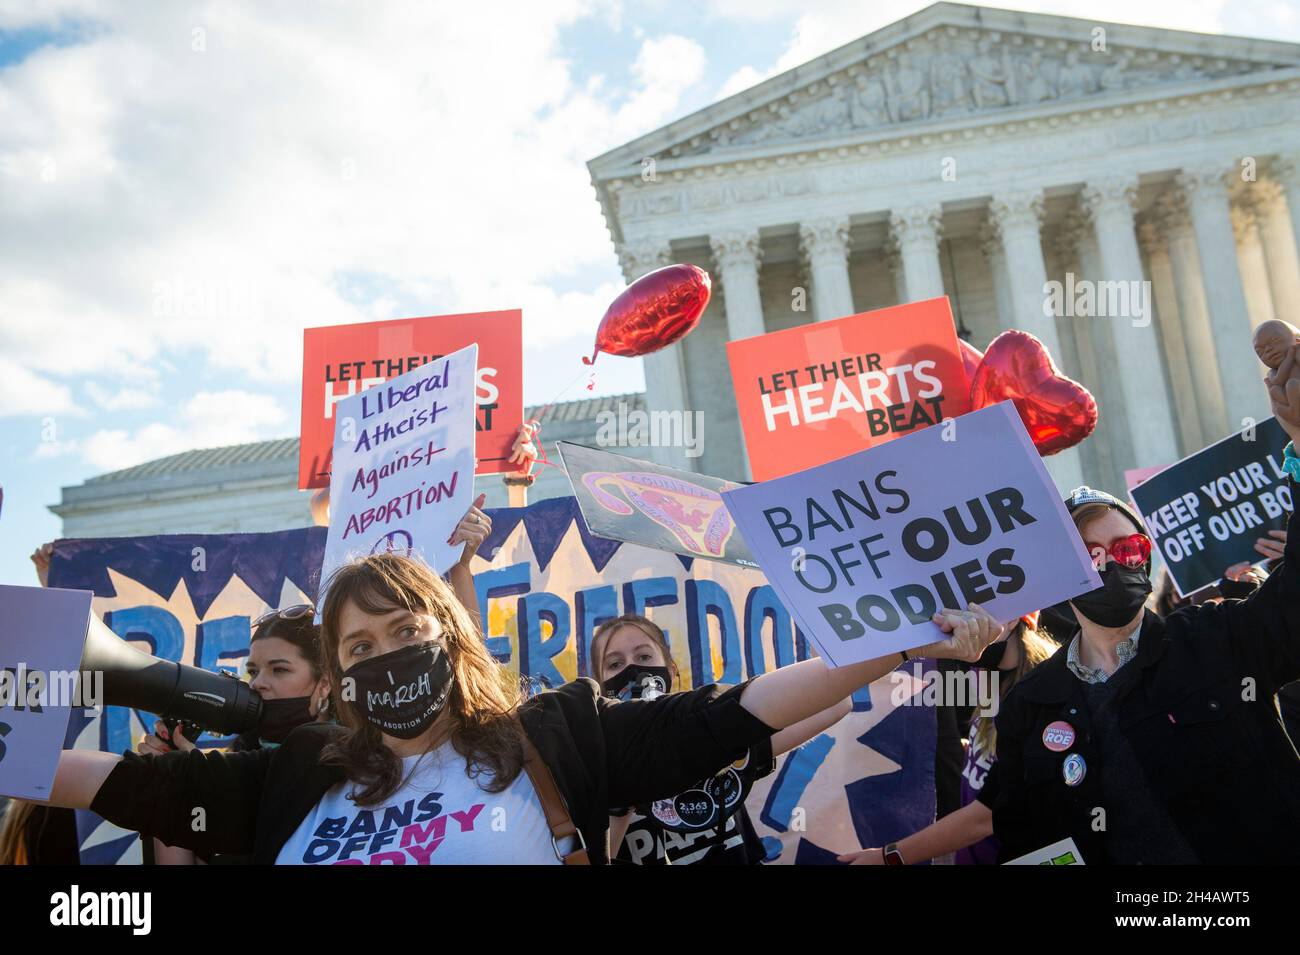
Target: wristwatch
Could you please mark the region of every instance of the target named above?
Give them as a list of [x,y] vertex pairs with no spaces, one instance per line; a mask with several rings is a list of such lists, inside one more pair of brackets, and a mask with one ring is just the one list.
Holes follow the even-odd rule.
[[892,842],[883,847],[883,861],[885,865],[906,865],[903,857],[896,843]]

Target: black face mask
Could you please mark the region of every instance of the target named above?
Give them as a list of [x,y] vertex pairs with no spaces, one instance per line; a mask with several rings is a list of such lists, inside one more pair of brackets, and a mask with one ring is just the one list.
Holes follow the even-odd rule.
[[1127,568],[1113,562],[1101,572],[1102,586],[1085,594],[1072,598],[1071,602],[1077,612],[1090,621],[1102,627],[1117,628],[1129,623],[1139,612],[1152,590],[1152,584],[1144,568]]
[[1008,640],[1014,639],[1014,635],[1006,640],[996,642],[988,646],[974,665],[979,668],[986,670],[1002,670],[1001,664],[1005,656]]
[[259,739],[271,743],[281,744],[292,730],[316,719],[311,707],[313,698],[309,696],[281,698],[264,700],[257,732]]
[[604,695],[622,700],[651,699],[668,693],[672,679],[671,671],[666,667],[648,667],[637,665],[629,665],[601,684]]
[[427,730],[435,721],[448,699],[454,675],[446,651],[438,643],[429,642],[418,646],[410,646],[357,663],[343,673],[345,678],[354,681],[354,702],[368,721],[386,734],[402,739],[413,739]]

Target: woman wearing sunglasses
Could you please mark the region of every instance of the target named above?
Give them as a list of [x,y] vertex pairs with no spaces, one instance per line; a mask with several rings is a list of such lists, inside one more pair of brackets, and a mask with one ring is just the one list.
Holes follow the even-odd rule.
[[[1300,857],[1300,762],[1283,729],[1273,697],[1281,686],[1300,677],[1300,553],[1288,555],[1280,569],[1249,597],[1180,608],[1165,619],[1148,609],[1152,545],[1138,516],[1120,499],[1086,487],[1074,490],[1065,503],[1101,577],[1101,586],[1069,601],[1081,629],[1070,641],[1011,690],[997,718],[997,791],[993,803],[993,824],[1004,862],[1070,838],[1086,864],[1293,863]],[[1300,464],[1290,443],[1284,453],[1293,497]]]

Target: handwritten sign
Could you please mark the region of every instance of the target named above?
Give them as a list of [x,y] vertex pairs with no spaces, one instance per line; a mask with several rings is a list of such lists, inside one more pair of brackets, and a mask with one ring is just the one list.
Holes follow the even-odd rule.
[[446,543],[472,501],[474,465],[474,388],[477,346],[472,345],[339,402],[333,450],[334,467],[330,484],[330,521],[322,570],[322,591],[332,572],[352,557],[387,551],[415,554],[440,573],[446,571],[458,560],[464,544],[450,546]]
[[635,458],[561,441],[558,448],[584,521],[593,535],[680,554],[753,567],[757,566],[722,499],[720,492],[741,486],[723,479],[675,469]]
[[754,478],[761,481],[806,469],[913,432],[969,411],[969,387],[947,298],[936,298],[819,323],[809,324],[727,344],[727,350],[742,427]]
[[522,348],[522,313],[518,310],[433,316],[306,329],[304,333],[299,488],[326,488],[329,484],[335,416],[338,404],[346,398],[474,343],[480,347],[480,356],[475,385],[476,409],[476,450],[479,473],[500,473],[515,469],[508,460],[523,417]]
[[1059,495],[1011,402],[1002,402],[953,421],[788,477],[724,492],[723,497],[761,567],[802,630],[835,667],[934,642],[943,635],[930,618],[938,609],[980,604],[1002,622],[1100,587],[1100,580]]
[[88,591],[0,585],[0,795],[35,800],[48,800],[65,738],[65,734],[74,705],[95,702],[82,695],[78,671],[86,636],[93,594]]
[[1214,443],[1150,477],[1131,489],[1130,494],[1182,597],[1218,581],[1228,567],[1238,562],[1260,560],[1253,543],[1269,531],[1283,529],[1293,505],[1282,463],[1287,436],[1275,418],[1268,418],[1257,426]]

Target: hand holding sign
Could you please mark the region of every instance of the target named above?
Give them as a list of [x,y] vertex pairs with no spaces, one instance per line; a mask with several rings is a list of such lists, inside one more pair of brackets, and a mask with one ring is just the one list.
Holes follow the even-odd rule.
[[330,490],[330,521],[322,570],[319,606],[323,606],[325,588],[332,572],[354,557],[389,551],[416,554],[437,571],[443,573],[463,558],[462,548],[471,536],[456,537],[465,521],[474,526],[487,518],[470,504],[474,469],[475,414],[474,397],[477,346],[472,345],[338,402]]
[[912,650],[910,656],[922,656],[937,659],[946,658],[975,662],[987,647],[1001,636],[1004,627],[978,604],[970,603],[966,611],[943,608],[932,616],[932,620],[949,638]]

